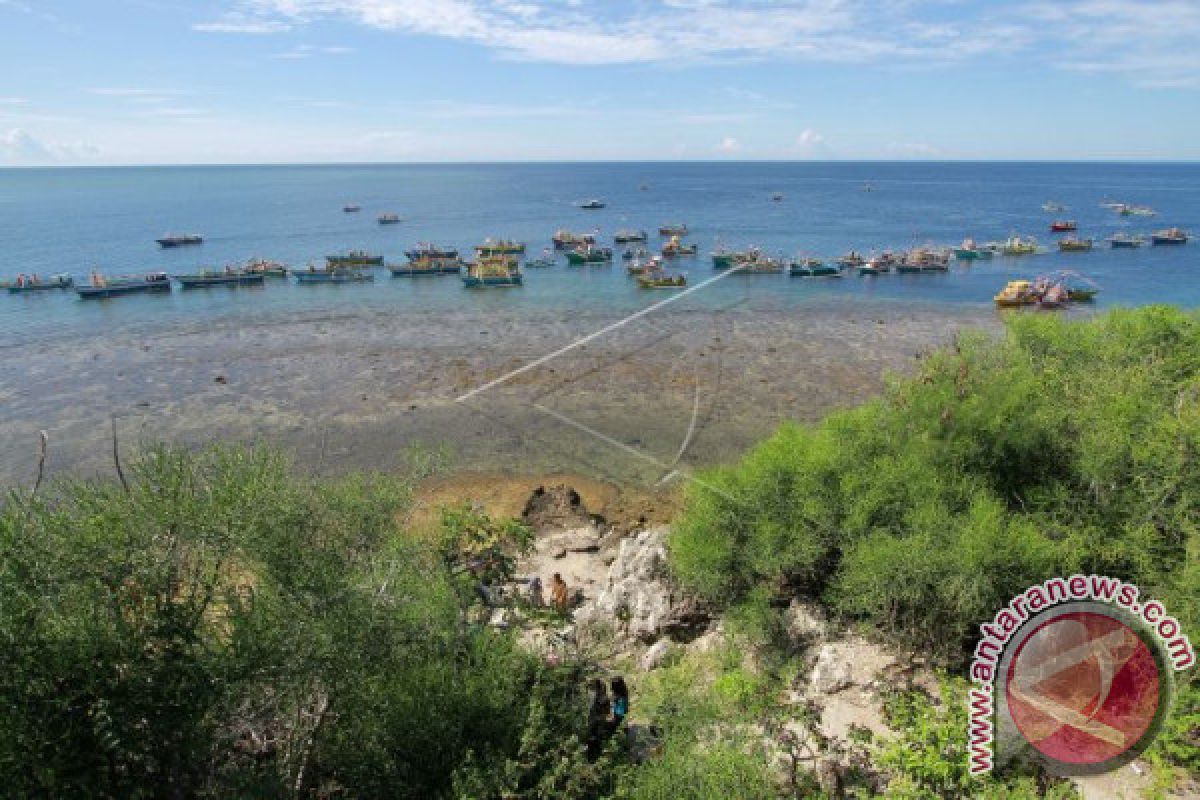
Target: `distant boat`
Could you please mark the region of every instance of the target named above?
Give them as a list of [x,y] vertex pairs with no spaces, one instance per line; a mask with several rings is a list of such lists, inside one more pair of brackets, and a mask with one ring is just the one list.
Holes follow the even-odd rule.
[[561,228],[552,235],[552,243],[556,249],[571,249],[583,246],[594,244],[596,239],[595,235],[591,233],[575,233]]
[[617,231],[614,235],[614,242],[620,244],[626,243],[643,242],[647,241],[648,235],[646,231],[642,230],[633,230],[625,229]]
[[343,206],[343,212],[348,213],[356,213],[361,211],[361,206],[357,204],[347,204]]
[[1050,230],[1053,232],[1072,232],[1077,230],[1077,223],[1073,220],[1058,220],[1051,223]]
[[1142,246],[1145,242],[1145,238],[1140,235],[1133,235],[1122,232],[1115,234],[1108,239],[1112,249],[1131,248],[1136,248]]
[[1133,205],[1122,205],[1117,209],[1119,214],[1123,216],[1154,216],[1157,212],[1153,209],[1147,206]]
[[659,234],[664,237],[679,237],[686,236],[689,231],[687,224],[677,223],[663,225],[659,229]]
[[502,255],[482,257],[475,262],[467,265],[467,271],[463,276],[464,285],[468,288],[489,288],[516,287],[522,285],[522,277],[515,259]]
[[171,282],[166,272],[154,272],[139,276],[126,276],[109,278],[93,272],[88,286],[75,286],[77,292],[83,299],[112,297],[129,294],[148,292],[171,292]]
[[1001,251],[1003,255],[1010,256],[1017,256],[1035,254],[1038,250],[1037,241],[1032,237],[1023,237],[1015,235],[1007,240],[1002,246]]
[[321,269],[311,265],[305,270],[294,270],[293,272],[298,284],[304,285],[321,284],[335,284],[365,282],[374,281],[374,274],[353,268],[334,266],[327,266]]
[[896,266],[898,259],[890,250],[883,253],[872,257],[863,265],[858,268],[860,275],[868,276],[884,274],[891,271]]
[[159,245],[163,248],[171,248],[194,245],[198,245],[203,243],[203,236],[196,234],[168,234],[163,237],[156,240]]
[[359,250],[352,250],[347,253],[326,256],[327,264],[332,267],[351,267],[384,266],[384,256],[376,255]]
[[1058,245],[1061,252],[1079,252],[1090,251],[1093,246],[1093,239],[1080,239],[1076,237],[1067,237],[1059,241]]
[[714,269],[725,269],[757,259],[761,256],[761,251],[754,246],[742,251],[731,250],[719,245],[712,253],[712,261]]
[[1049,201],[1042,205],[1042,210],[1048,213],[1060,213],[1068,210],[1067,206],[1055,202]]
[[966,238],[959,247],[954,249],[953,252],[956,259],[962,261],[970,261],[993,258],[994,250],[986,246],[981,247],[976,244],[975,240],[971,238]]
[[525,263],[524,267],[537,269],[544,268],[550,268],[556,266],[557,262],[551,249],[546,248],[543,252],[540,258],[530,260]]
[[0,284],[10,293],[14,294],[49,290],[68,289],[73,286],[73,279],[71,275],[62,273],[43,279],[36,275],[20,275],[13,281]]
[[567,252],[566,257],[569,265],[578,265],[598,263],[608,263],[612,261],[613,257],[613,251],[609,248],[598,248],[589,246],[585,246]]
[[1166,245],[1183,245],[1187,243],[1188,239],[1188,234],[1180,228],[1176,227],[1155,232],[1151,237],[1151,242],[1153,246]]
[[419,259],[428,257],[433,259],[452,260],[457,261],[459,257],[459,253],[457,249],[453,248],[445,248],[429,243],[422,242],[412,249],[405,251],[405,256],[411,261],[415,261]]
[[265,277],[264,273],[255,273],[239,270],[228,270],[224,271],[212,270],[195,274],[181,275],[175,276],[183,289],[203,288],[219,286],[236,287],[258,285],[263,285]]
[[597,199],[591,199],[581,203],[579,206],[582,209],[593,210],[606,208],[606,204],[604,201]]
[[771,197],[772,201],[777,202],[781,202],[785,198],[784,194],[780,192],[776,192]]
[[525,243],[506,239],[496,240],[489,238],[484,241],[484,243],[475,247],[475,251],[478,258],[486,258],[494,256],[523,254],[526,249]]
[[380,225],[392,225],[399,224],[401,221],[400,215],[393,213],[386,213],[381,215],[376,219]]
[[689,256],[696,255],[699,247],[695,244],[686,245],[682,244],[678,235],[674,235],[670,239],[662,248],[662,256],[666,258],[672,258],[682,256]]
[[838,266],[826,264],[818,258],[805,258],[791,263],[789,271],[792,276],[807,277],[842,277],[842,273]]
[[936,251],[925,248],[915,248],[903,255],[895,267],[897,273],[912,273],[945,272],[949,270],[949,252]]
[[252,274],[261,274],[265,277],[278,278],[286,277],[288,273],[288,268],[284,264],[263,259],[251,259],[242,270]]
[[460,273],[462,264],[457,257],[452,258],[436,257],[428,255],[422,255],[402,265],[388,265],[391,274],[398,277],[413,276],[456,274]]
[[736,268],[740,274],[782,274],[789,266],[781,259],[771,258],[761,254],[754,259],[737,264]]
[[853,250],[837,259],[837,264],[841,267],[850,269],[854,269],[864,265],[867,261],[862,255]]

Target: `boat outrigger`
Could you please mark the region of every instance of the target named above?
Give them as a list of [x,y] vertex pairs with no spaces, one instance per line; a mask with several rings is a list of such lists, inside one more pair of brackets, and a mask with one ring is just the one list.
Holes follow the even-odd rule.
[[253,273],[227,266],[224,270],[206,270],[193,274],[177,275],[176,278],[183,289],[203,288],[219,286],[233,287],[250,286],[262,286],[266,276],[261,273]]
[[196,234],[168,234],[163,237],[156,240],[160,247],[165,248],[172,248],[186,246],[199,245],[203,243],[203,236]]
[[567,264],[574,266],[586,264],[609,263],[613,260],[613,253],[612,248],[585,246],[566,252]]
[[364,251],[353,250],[345,254],[339,254],[326,256],[326,262],[331,267],[371,267],[384,265],[384,256],[371,254]]
[[4,289],[13,294],[72,288],[74,282],[73,277],[65,273],[50,276],[44,279],[36,274],[29,275],[19,274],[13,281],[0,284]]
[[1159,231],[1152,234],[1151,239],[1152,246],[1167,245],[1185,245],[1188,241],[1188,234],[1182,229],[1177,227]]
[[136,293],[155,292],[171,292],[171,283],[166,272],[154,272],[139,276],[127,276],[108,278],[94,271],[90,277],[88,285],[74,287],[81,298],[104,298]]
[[522,285],[522,276],[519,270],[516,259],[503,255],[494,255],[479,258],[476,262],[467,265],[467,270],[463,277],[464,285],[469,288],[514,287]]

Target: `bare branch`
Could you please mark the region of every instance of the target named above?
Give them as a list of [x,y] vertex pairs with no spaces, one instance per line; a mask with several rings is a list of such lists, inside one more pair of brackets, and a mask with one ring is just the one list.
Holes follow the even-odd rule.
[[31,500],[35,498],[43,480],[45,463],[47,454],[48,444],[48,434],[46,430],[40,430],[39,435],[40,442],[39,449],[39,456],[36,477],[30,496]]

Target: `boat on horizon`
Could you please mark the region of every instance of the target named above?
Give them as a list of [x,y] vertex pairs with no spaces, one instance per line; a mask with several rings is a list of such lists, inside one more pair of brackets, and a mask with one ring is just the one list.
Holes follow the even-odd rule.
[[1067,206],[1053,201],[1048,201],[1042,205],[1042,210],[1048,213],[1060,213],[1069,210]]
[[166,272],[153,272],[138,276],[119,276],[110,278],[97,272],[91,272],[88,286],[75,286],[76,291],[82,299],[113,297],[123,295],[148,292],[171,292],[171,282]]
[[1151,239],[1152,246],[1169,245],[1185,245],[1188,241],[1188,235],[1183,229],[1176,227],[1171,228],[1158,231],[1152,234]]
[[51,290],[70,289],[74,284],[74,279],[70,274],[64,273],[51,275],[44,279],[36,274],[29,275],[19,274],[13,281],[0,283],[9,293],[14,294]]
[[162,237],[155,240],[162,248],[173,248],[185,246],[192,246],[202,244],[204,240],[202,235],[196,234],[167,234]]
[[361,211],[361,205],[353,203],[345,204],[342,209],[344,213],[356,213]]

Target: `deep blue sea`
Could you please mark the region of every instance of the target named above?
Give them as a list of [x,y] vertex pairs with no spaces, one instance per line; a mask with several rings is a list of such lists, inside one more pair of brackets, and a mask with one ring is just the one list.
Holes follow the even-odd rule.
[[[702,255],[678,262],[693,284],[714,274],[708,254],[717,240],[730,246],[757,245],[772,253],[836,256],[852,248],[864,251],[929,243],[956,244],[966,235],[985,242],[1021,232],[1053,247],[1048,225],[1056,215],[1079,221],[1079,235],[1099,240],[1093,253],[1043,255],[953,266],[949,274],[819,280],[772,276],[733,276],[705,290],[712,303],[746,292],[777,307],[868,300],[915,304],[990,305],[992,295],[1010,279],[1069,267],[1101,285],[1100,305],[1164,302],[1200,306],[1200,241],[1178,248],[1109,249],[1102,239],[1117,231],[1143,232],[1176,225],[1200,235],[1200,164],[904,163],[597,163],[589,164],[397,165],[53,169],[0,169],[0,278],[22,272],[87,274],[93,267],[110,274],[163,270],[176,274],[262,256],[299,266],[351,248],[380,252],[394,263],[418,240],[456,246],[465,252],[488,235],[525,240],[531,257],[540,253],[556,229],[600,230],[604,239],[623,226],[655,231],[664,222],[686,222]],[[99,335],[122,328],[150,330],[218,318],[330,311],[356,306],[375,310],[634,309],[662,299],[664,294],[637,289],[618,260],[612,267],[530,269],[522,289],[469,291],[453,276],[409,279],[378,270],[375,283],[349,286],[306,286],[270,281],[261,289],[214,289],[84,302],[70,291],[0,297],[0,334],[11,344],[37,337]],[[167,232],[200,232],[206,239],[200,247],[160,250],[154,240]],[[1099,204],[1106,199],[1154,207],[1155,217],[1122,217]],[[385,211],[402,215],[400,225],[380,226],[375,218]],[[579,201],[595,197],[608,202],[603,210],[579,210]],[[1053,216],[1040,209],[1047,200],[1062,203],[1070,210]],[[342,213],[349,202],[362,204],[361,214]]]

